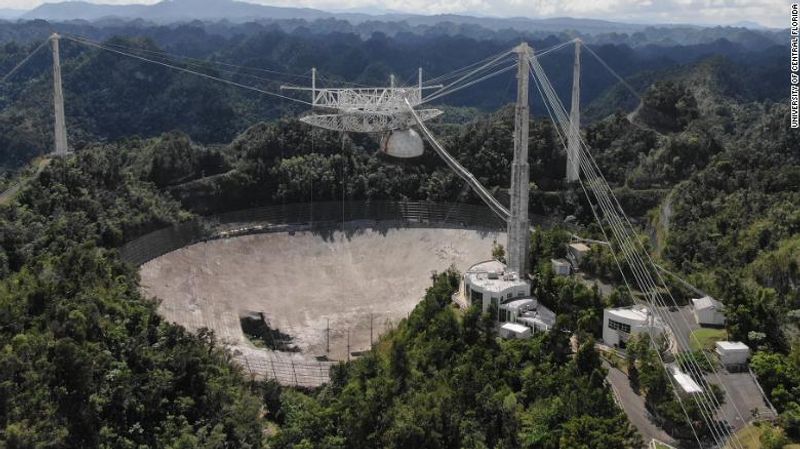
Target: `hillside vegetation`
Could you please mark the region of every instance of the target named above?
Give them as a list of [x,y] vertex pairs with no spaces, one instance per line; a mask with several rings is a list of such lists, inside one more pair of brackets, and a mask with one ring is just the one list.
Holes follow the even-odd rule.
[[[53,25],[38,21],[0,25],[0,30],[25,35],[55,28],[63,32],[61,54],[66,113],[71,146],[80,149],[98,140],[114,140],[132,136],[151,137],[179,129],[201,144],[226,143],[257,122],[288,116],[295,117],[307,110],[308,106],[222,84],[109,51],[100,50],[68,39],[69,35],[88,36],[112,48],[278,93],[281,84],[310,85],[310,69],[317,67],[322,87],[353,83],[370,86],[387,84],[390,74],[396,74],[399,84],[415,84],[417,67],[422,67],[427,80],[512,48],[521,37],[499,33],[493,39],[461,33],[454,35],[431,33],[418,36],[377,32],[364,35],[334,27],[315,34],[302,27],[291,31],[253,24],[225,27],[198,23],[170,27],[132,24],[103,27],[70,23]],[[732,66],[749,89],[735,89],[749,100],[778,99],[783,93],[783,79],[772,75],[783,63],[783,48],[766,42],[756,50],[720,39],[685,46],[675,43],[643,47],[623,42],[598,43],[593,50],[641,90],[671,71],[681,71],[714,53]],[[16,168],[51,149],[51,56],[45,47],[0,89],[0,167]],[[618,82],[589,52],[583,52],[582,101],[590,119],[597,120],[619,108],[635,109],[636,99],[623,88],[612,89]],[[465,89],[442,99],[450,106],[477,108],[485,114],[513,100],[511,74],[481,82],[480,89]],[[562,98],[568,98],[571,86],[573,53],[570,46],[542,57],[542,63]],[[42,41],[15,40],[0,46],[0,74],[9,71]],[[531,38],[533,49],[546,49],[573,37],[552,33]],[[544,117],[546,111],[539,100],[533,100],[533,114]]]
[[[571,279],[557,279],[548,268],[550,257],[563,257],[570,231],[561,229],[533,234],[534,292],[559,315],[557,328],[576,332],[578,347],[573,355],[565,332],[556,331],[525,341],[499,341],[479,311],[456,312],[448,303],[457,275],[444,266],[416,310],[359,360],[333,368],[331,383],[317,391],[298,391],[245,379],[210,332],[193,335],[158,318],[155,300],[141,296],[136,270],[120,262],[116,248],[141,234],[203,214],[267,204],[366,199],[479,202],[466,185],[431,152],[414,161],[392,160],[378,152],[375,138],[313,130],[293,118],[278,118],[298,110],[135,62],[64,45],[68,113],[75,156],[53,160],[0,210],[0,447],[304,448],[633,448],[641,443],[613,402],[592,340],[599,336],[603,307],[632,302],[621,290],[605,297]],[[653,236],[660,261],[727,304],[729,338],[748,342],[756,351],[751,365],[780,414],[777,424],[785,437],[800,440],[800,292],[800,196],[800,141],[788,127],[788,108],[775,102],[770,84],[745,89],[775,55],[768,51],[678,64],[654,48],[650,57],[621,45],[602,48],[615,65],[638,74],[634,83],[648,88],[632,121],[617,106],[625,101],[607,80],[585,94],[612,111],[587,125],[585,134],[599,165],[641,231]],[[190,25],[175,30],[156,28],[163,42],[197,56],[293,71],[308,69],[321,46],[334,56],[318,63],[334,76],[366,83],[380,83],[389,72],[421,63],[442,72],[505,48],[507,44],[461,37],[423,36],[405,40],[376,35],[364,40],[352,34],[312,35],[275,31],[207,40],[186,38],[199,30]],[[477,109],[448,109],[450,120],[431,124],[446,147],[501,199],[509,182],[513,113],[502,94],[509,79],[452,100]],[[531,123],[531,210],[559,221],[572,214],[579,233],[601,237],[580,186],[563,183],[565,157],[551,124],[536,116]],[[27,74],[34,77],[3,90],[0,130],[3,164],[16,167],[48,147],[46,55],[42,54]],[[648,402],[679,436],[689,434],[657,362],[642,351],[636,353]],[[612,254],[600,249],[587,262],[587,268],[609,282],[620,282]],[[0,66],[9,66],[29,49],[9,43],[0,52]],[[111,42],[158,51],[157,40],[125,38]],[[551,63],[553,70],[572,70],[569,54]],[[725,69],[730,61],[752,57],[751,63],[734,72]],[[553,75],[563,91],[570,77]]]

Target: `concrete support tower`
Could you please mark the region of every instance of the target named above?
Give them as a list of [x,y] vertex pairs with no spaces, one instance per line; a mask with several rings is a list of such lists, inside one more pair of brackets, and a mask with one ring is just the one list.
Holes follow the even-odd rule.
[[567,182],[574,182],[579,180],[580,167],[579,165],[580,145],[579,141],[580,125],[580,57],[581,41],[576,39],[575,50],[575,59],[574,64],[572,93],[570,117],[570,131],[568,136],[567,155],[566,178]]
[[514,153],[512,168],[510,194],[510,215],[507,227],[507,266],[508,270],[517,272],[523,280],[527,275],[530,241],[530,228],[528,212],[529,194],[529,166],[528,162],[529,118],[530,114],[528,102],[529,67],[529,59],[531,55],[531,48],[523,42],[513,50],[518,54],[517,95],[515,114]]
[[63,94],[60,63],[59,44],[60,37],[56,32],[50,38],[52,47],[53,59],[54,115],[55,116],[54,137],[55,146],[54,149],[54,154],[58,156],[63,156],[67,154],[68,148],[65,119]]

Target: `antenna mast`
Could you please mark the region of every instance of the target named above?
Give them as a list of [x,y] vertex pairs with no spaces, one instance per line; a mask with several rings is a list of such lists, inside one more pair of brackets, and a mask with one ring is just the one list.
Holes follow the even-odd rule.
[[530,113],[528,104],[529,64],[531,49],[527,43],[523,42],[513,50],[518,54],[517,97],[515,112],[514,153],[512,169],[510,192],[510,215],[507,227],[508,270],[516,272],[521,279],[527,275],[530,237],[528,210],[529,186],[528,144],[529,140],[529,119]]
[[63,156],[67,154],[68,148],[65,119],[60,62],[59,43],[60,37],[58,33],[53,33],[50,38],[52,47],[53,59],[53,86],[54,92],[53,96],[54,106],[54,143],[55,141],[54,154],[57,156]]

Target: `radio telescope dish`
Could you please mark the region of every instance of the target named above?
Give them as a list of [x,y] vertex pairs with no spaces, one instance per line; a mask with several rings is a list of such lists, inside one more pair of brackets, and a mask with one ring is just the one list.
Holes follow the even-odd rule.
[[423,140],[417,132],[412,129],[390,131],[382,137],[380,145],[381,152],[393,157],[400,158],[412,158],[421,156],[424,152]]

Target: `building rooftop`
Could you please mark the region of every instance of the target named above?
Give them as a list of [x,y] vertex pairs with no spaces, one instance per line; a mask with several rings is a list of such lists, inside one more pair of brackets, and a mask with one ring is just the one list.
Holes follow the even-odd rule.
[[489,260],[477,263],[471,266],[467,271],[467,273],[474,272],[504,272],[506,269],[506,265],[498,260]]
[[583,243],[579,242],[575,243],[571,243],[569,246],[574,249],[580,252],[586,252],[590,251],[590,247],[587,245]]
[[571,266],[570,262],[565,259],[561,258],[562,259],[551,259],[551,262],[555,264],[562,265],[569,265]]
[[741,342],[727,341],[717,341],[716,344],[717,348],[726,351],[748,351],[751,349],[747,345]]
[[529,331],[529,328],[523,325],[515,323],[512,323],[508,322],[510,323],[505,323],[500,327],[503,329],[517,333],[524,333]]
[[677,382],[685,393],[691,394],[700,393],[703,391],[702,389],[692,377],[682,371],[676,366],[672,365],[669,369],[673,377]]
[[[527,322],[533,324],[535,327],[549,329],[555,325],[556,321],[556,314],[544,306],[540,306],[535,310],[529,311],[522,314],[518,319],[518,321]],[[539,324],[539,326],[535,325]]]
[[696,309],[702,310],[709,309],[723,309],[724,307],[723,303],[709,296],[705,296],[701,298],[696,298],[692,299],[693,305]]
[[509,310],[516,310],[528,308],[536,308],[539,302],[534,299],[528,298],[524,298],[520,299],[513,300],[504,304],[505,308]]
[[643,306],[631,306],[627,307],[607,309],[608,313],[612,315],[634,321],[646,322],[650,316],[649,310]]
[[492,260],[478,263],[472,266],[465,274],[469,280],[469,284],[477,286],[486,291],[498,293],[503,292],[510,288],[517,287],[527,287],[527,282],[519,277],[516,272],[506,271],[506,265],[496,260]]
[[516,321],[530,324],[537,329],[541,329],[548,330],[555,325],[556,318],[556,314],[533,298],[521,298],[502,304],[502,308],[515,312],[517,315]]

